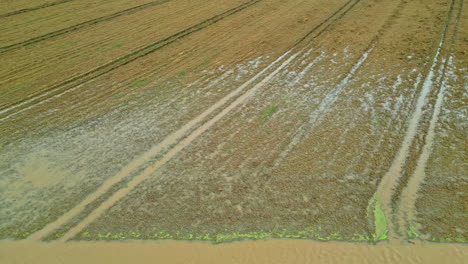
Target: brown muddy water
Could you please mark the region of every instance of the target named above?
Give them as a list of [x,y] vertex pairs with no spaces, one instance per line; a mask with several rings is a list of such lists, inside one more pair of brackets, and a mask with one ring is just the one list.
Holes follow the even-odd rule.
[[12,242],[4,241],[0,242],[0,263],[33,263],[37,264],[72,263],[221,263],[354,263],[438,263],[465,263],[468,259],[468,247],[464,245],[424,243],[418,244],[404,245],[397,243],[381,243],[376,245],[352,243],[322,242],[303,240],[276,240],[238,242],[214,245],[209,243],[170,241],[136,241],[117,243],[102,242],[96,243],[85,242],[51,243],[29,242]]

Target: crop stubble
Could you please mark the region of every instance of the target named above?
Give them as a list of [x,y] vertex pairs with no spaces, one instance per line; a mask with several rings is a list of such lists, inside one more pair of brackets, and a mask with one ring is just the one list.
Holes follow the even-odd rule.
[[[335,22],[314,33],[302,44],[291,51],[296,57],[243,102],[188,145],[159,169],[109,209],[84,229],[77,239],[173,238],[224,241],[242,238],[291,237],[377,241],[386,237],[374,223],[376,203],[373,198],[380,182],[397,152],[420,92],[422,80],[427,74],[447,10],[447,1],[349,1],[345,7],[352,7]],[[84,187],[68,197],[77,201],[81,200],[105,180],[118,172],[133,156],[137,156],[185,123],[261,70],[275,58],[269,54],[281,54],[314,25],[318,25],[344,1],[334,1],[334,8],[318,0],[306,6],[300,2],[264,1],[211,27],[192,35],[160,52],[145,56],[86,83],[64,96],[53,98],[3,122],[2,129],[9,137],[5,141],[27,143],[32,134],[40,143],[44,132],[72,136],[75,143],[65,142],[64,151],[73,144],[91,145],[102,142],[105,151],[124,151],[119,155],[105,155],[103,169],[95,165],[76,178],[76,182],[65,188],[63,183],[51,186],[49,199],[56,199],[54,193],[75,188],[79,182]],[[438,213],[448,209],[453,219],[463,219],[463,208],[455,206],[463,203],[463,177],[454,176],[449,186],[458,186],[450,207],[446,206],[447,189],[440,179],[434,180],[447,166],[432,167],[422,190],[429,188],[441,205]],[[466,241],[466,228],[449,220],[444,222],[445,229],[433,227],[441,216],[433,216],[427,205],[435,198],[422,191],[417,204],[419,218],[426,233],[432,232],[440,239],[441,233]],[[461,118],[457,115],[446,122],[451,129],[439,133],[452,140],[459,149],[435,147],[436,157],[454,157],[453,170],[463,176],[467,169],[458,160],[463,160],[463,119],[453,127],[451,119]],[[454,74],[459,79],[448,80],[452,90],[447,108],[464,109],[459,100],[466,65],[465,40],[454,38]],[[117,137],[112,129],[119,125],[118,131],[129,136],[133,124],[129,119],[147,122],[138,126],[156,134],[137,137],[132,141],[123,136]],[[68,206],[49,211],[52,217],[40,216],[34,220],[43,226],[77,203],[57,201]],[[38,226],[12,234],[13,226],[32,224],[18,221],[1,233],[3,237],[23,237]],[[86,165],[93,160],[77,151],[62,159]],[[1,150],[9,154],[17,154],[9,143]],[[140,113],[144,108],[155,121],[150,122]],[[287,13],[299,14],[297,22],[288,20]],[[27,123],[43,128],[30,131],[24,129]],[[162,157],[162,153],[145,161],[145,166]],[[220,65],[225,66],[207,73],[201,70]],[[64,174],[70,175],[81,170],[78,165]],[[426,132],[425,117],[420,127],[422,135]],[[324,14],[320,18],[308,15],[310,11]],[[393,214],[386,210],[388,221],[395,221]],[[2,166],[3,173],[10,173],[14,168]],[[409,160],[417,159],[418,152],[412,151]],[[88,178],[100,170],[99,180]],[[71,222],[75,224],[84,219],[84,214]],[[51,129],[63,129],[74,126],[72,132]],[[100,140],[88,141],[91,135],[97,136]],[[405,185],[397,183],[397,194]],[[99,155],[98,149],[86,154]],[[284,38],[284,32],[288,32],[292,38]],[[79,102],[76,107],[69,107],[72,102]],[[35,194],[43,197],[45,189]],[[254,58],[253,63],[239,64]],[[214,45],[206,40],[216,38]],[[236,25],[235,35],[229,31]],[[57,75],[67,73],[65,67]],[[130,117],[123,122],[121,115]],[[35,49],[41,52],[40,42]]]
[[[213,87],[211,92],[208,90],[206,94],[201,94],[195,93],[194,95],[195,90],[186,89],[185,92],[180,90],[179,82],[171,83],[163,83],[158,86],[154,84],[154,76],[150,88],[146,87],[149,90],[150,94],[154,94],[155,88],[158,87],[164,87],[163,84],[167,86],[168,91],[162,90],[161,93],[162,95],[160,108],[153,109],[147,108],[146,109],[159,116],[166,116],[165,121],[166,125],[162,124],[153,124],[151,127],[150,124],[138,124],[136,125],[146,129],[151,128],[154,132],[147,130],[143,132],[147,135],[143,137],[137,137],[134,139],[140,143],[128,139],[129,137],[123,135],[128,135],[129,131],[122,133],[122,137],[120,138],[111,137],[112,140],[106,139],[105,135],[96,136],[104,131],[101,130],[103,129],[92,132],[96,127],[94,122],[83,129],[79,127],[67,134],[60,137],[52,136],[56,139],[52,140],[57,143],[57,144],[48,144],[49,146],[54,145],[46,152],[49,153],[55,151],[59,151],[55,148],[67,149],[70,144],[75,144],[79,142],[80,146],[74,151],[66,151],[66,153],[61,152],[65,160],[73,157],[74,161],[73,164],[68,165],[76,170],[84,170],[77,168],[82,167],[78,164],[89,164],[93,158],[103,154],[96,154],[100,152],[108,154],[104,155],[101,165],[109,162],[109,168],[105,168],[106,166],[100,169],[96,169],[96,165],[91,166],[85,170],[92,175],[97,173],[97,176],[111,175],[116,173],[115,170],[119,168],[121,161],[119,161],[119,155],[109,154],[114,152],[120,153],[128,158],[137,155],[139,151],[141,151],[149,144],[155,144],[153,142],[157,142],[157,139],[162,137],[172,129],[177,128],[177,124],[181,124],[199,111],[204,109],[208,105],[212,104],[213,100],[219,98],[230,89],[235,88],[236,83],[241,83],[247,79],[252,73],[239,70],[239,72],[235,74],[236,76],[231,76],[228,80],[232,82],[226,87],[222,89],[219,87]],[[160,61],[170,61],[164,65],[168,65],[166,75],[177,74],[175,70],[183,64],[195,66],[200,68],[200,61],[192,61],[193,59],[189,56],[181,56],[180,52],[188,53],[188,55],[194,55],[193,53],[209,54],[209,51],[213,51],[213,49],[226,50],[232,53],[227,56],[224,54],[212,59],[219,61],[217,64],[228,64],[235,65],[246,58],[256,57],[264,51],[262,49],[266,48],[270,50],[278,49],[279,45],[287,46],[292,44],[293,39],[287,40],[283,39],[284,36],[279,33],[274,33],[276,29],[284,27],[293,32],[300,31],[305,32],[311,27],[306,25],[309,23],[317,23],[319,20],[313,20],[304,24],[304,21],[292,21],[289,23],[283,23],[273,24],[276,18],[289,11],[288,9],[279,9],[273,18],[262,14],[271,5],[277,5],[277,3],[266,3],[265,6],[255,7],[249,12],[244,12],[221,24],[216,26],[218,29],[206,29],[197,34],[194,35],[192,41],[189,37],[188,43],[180,43],[179,45],[175,45],[171,51],[171,46],[166,48],[167,54],[159,53],[161,54],[156,54],[146,57],[146,62],[151,65],[151,61],[155,62]],[[219,29],[230,28],[239,23],[240,20],[245,23],[251,21],[259,21],[257,25],[266,26],[264,31],[257,31],[258,37],[249,36],[254,29],[247,30],[243,32],[234,32],[226,31],[223,38],[218,35],[216,36],[222,43],[212,42],[210,47],[210,39],[204,41],[202,40],[208,36],[215,36],[215,34]],[[131,124],[125,124],[118,120],[111,121],[114,119],[108,117],[107,121],[102,122],[100,128],[110,126],[110,127],[106,129],[110,134],[117,132],[113,126],[115,126],[120,123],[119,127],[122,129],[128,128]],[[81,191],[77,190],[73,191],[79,195],[73,194],[69,195],[79,201],[86,193],[89,193],[89,189],[100,184],[84,181],[82,186],[83,186]],[[192,99],[188,101],[189,105],[185,105],[181,102],[175,101],[171,101],[171,93],[177,95],[181,93],[182,92],[182,100],[186,99],[183,95],[196,96],[204,100],[197,100]],[[107,76],[109,78],[103,78],[99,80],[104,84],[102,88],[104,90],[106,89],[105,84],[117,76],[121,78],[116,80],[117,84],[128,78],[127,75],[122,75],[121,72],[116,72],[115,75]],[[137,61],[133,64],[130,64],[126,69],[126,74],[131,75],[135,72],[142,71],[137,65],[141,65],[141,63],[145,63],[145,61]],[[32,124],[41,124],[36,120],[32,120],[29,118],[33,112],[38,108],[34,108],[24,113],[23,122],[29,122],[29,127]],[[300,10],[304,7],[295,3],[291,3],[288,8],[293,8],[303,15],[307,21],[307,10]],[[93,88],[79,90],[84,93],[78,96],[85,97],[82,99],[89,99],[88,94],[85,93],[94,92],[93,89],[100,88],[101,85],[89,86]],[[51,105],[44,107],[44,113],[35,115],[37,119],[43,118],[45,116],[50,115]],[[132,88],[136,90],[141,88],[136,85],[133,86],[129,79],[121,89],[127,91]],[[170,111],[178,108],[181,110],[180,114],[180,118],[176,118],[177,122],[174,122],[174,113]],[[95,135],[93,140],[83,140],[83,136],[79,136],[85,132],[88,133],[86,137],[90,136],[89,132]],[[92,142],[101,142],[102,151],[95,150],[95,148],[90,148],[91,145],[96,144]],[[62,210],[67,208],[67,203],[69,207],[71,203],[64,201],[57,201],[60,205],[60,203],[64,204],[63,208],[55,208],[52,210]],[[72,97],[68,96],[57,99],[64,100],[75,99],[75,101],[70,102],[79,102],[83,101]],[[57,100],[60,104],[61,102],[65,108],[64,110],[69,110],[70,103]],[[45,117],[43,123],[52,125],[56,122],[49,119],[48,121]],[[197,44],[196,48],[200,48],[207,44],[207,48],[201,50],[203,53],[197,50],[193,46],[193,44]],[[241,51],[245,49],[246,46],[253,47],[246,53],[241,54]],[[96,106],[96,103],[102,103],[106,100],[97,100],[90,104]],[[109,150],[103,145],[113,146],[114,151],[108,152]],[[11,143],[9,149],[18,148],[19,141],[16,141],[16,145],[14,148]],[[23,141],[25,148],[28,144],[31,149],[31,142]],[[48,192],[46,190],[41,190],[38,195],[43,195]],[[142,116],[151,116],[150,112],[144,112]],[[19,119],[12,119],[10,124],[15,124]],[[67,113],[60,112],[63,118],[67,118]],[[155,118],[153,122],[160,123],[160,118]],[[4,124],[3,129],[11,129],[11,127]],[[50,217],[57,217],[57,213],[51,213]],[[84,149],[88,149],[85,153],[77,154]],[[241,39],[243,40],[244,46],[238,44]],[[119,98],[126,102],[130,101],[126,98]],[[13,160],[9,159],[12,164],[17,163],[21,164],[21,162],[13,162]],[[324,9],[332,12],[333,7]],[[318,7],[311,4],[311,10]],[[12,168],[5,168],[10,174]],[[37,148],[43,148],[42,144],[38,144]],[[57,191],[48,190],[50,192],[47,193],[57,193]],[[227,49],[225,45],[230,46],[235,48]],[[207,65],[203,65],[206,62],[202,61],[202,67],[207,67]],[[177,53],[179,57],[171,60]],[[20,125],[16,127],[23,128],[27,126]],[[94,177],[93,181],[97,180],[101,177]],[[63,134],[60,130],[55,135]],[[118,144],[119,140],[123,140],[125,142]],[[271,58],[265,58],[266,61],[271,61]],[[138,120],[147,122],[145,120],[141,120],[141,114]],[[144,72],[150,74],[152,69],[148,69],[149,72]],[[19,224],[16,226],[27,225],[23,223]],[[345,1],[337,1],[337,3],[342,3]],[[265,62],[259,61],[263,66]],[[132,75],[133,80],[138,80]],[[48,133],[55,133],[49,130]],[[81,120],[86,119],[81,116]],[[36,138],[41,135],[36,134]],[[30,156],[35,156],[32,152]],[[24,157],[25,161],[29,157]],[[255,68],[249,69],[255,71]],[[202,82],[207,82],[211,80],[207,80]],[[119,102],[119,100],[115,100],[114,102]],[[117,115],[122,112],[118,111]],[[236,80],[239,76],[240,80]],[[179,81],[177,77],[175,81]],[[89,153],[89,157],[85,156]],[[58,116],[54,115],[55,119]],[[263,44],[260,42],[266,42],[267,42]],[[5,153],[8,151],[4,149]],[[164,71],[163,73],[160,75],[164,75]],[[205,75],[207,73],[201,73]],[[83,109],[87,109],[84,106]],[[114,125],[110,125],[111,122]],[[59,141],[61,145],[58,145]],[[75,177],[79,177],[77,174]],[[171,117],[170,119],[166,117]],[[100,131],[100,133],[95,132]],[[27,233],[26,231],[22,233]],[[149,84],[145,86],[149,86]],[[203,95],[203,97],[199,97]],[[71,117],[71,121],[73,121]],[[12,157],[16,155],[12,155]]]

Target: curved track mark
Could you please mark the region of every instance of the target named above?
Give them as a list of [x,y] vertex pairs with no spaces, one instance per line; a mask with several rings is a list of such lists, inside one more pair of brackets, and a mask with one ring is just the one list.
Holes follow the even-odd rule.
[[427,97],[432,89],[436,68],[439,63],[439,56],[445,40],[448,24],[450,20],[455,0],[451,0],[450,8],[442,32],[437,49],[433,58],[431,67],[423,82],[422,89],[418,98],[415,109],[409,121],[407,129],[404,136],[403,141],[390,167],[383,177],[377,189],[376,195],[381,201],[382,210],[388,219],[388,235],[389,239],[400,239],[396,232],[395,225],[392,220],[392,200],[394,189],[397,185],[404,165],[409,156],[412,143],[418,132],[419,123],[423,113],[423,108],[427,102]]
[[[425,170],[433,148],[435,135],[435,129],[439,116],[443,102],[444,97],[447,87],[446,83],[448,78],[446,75],[447,69],[452,63],[453,58],[451,55],[443,65],[441,82],[440,87],[434,107],[427,134],[425,140],[425,144],[420,155],[415,169],[413,173],[401,195],[397,213],[397,221],[400,233],[405,234],[412,228],[417,229],[416,202],[419,188],[425,177]],[[453,35],[452,35],[450,51],[452,51],[459,24],[459,20],[463,9],[463,0],[461,0],[455,24],[455,29]]]
[[[320,120],[321,115],[323,115],[334,102],[347,82],[351,80],[354,74],[365,60],[383,34],[389,23],[396,17],[393,14],[383,25],[372,39],[363,54],[359,59],[352,67],[348,73],[341,82],[337,85],[337,89],[333,90],[326,95],[325,98],[318,107],[309,117],[310,121],[304,123],[297,128],[295,133],[290,140],[290,142],[281,151],[277,158],[274,162],[275,166],[278,166],[302,139],[309,130]],[[407,1],[401,1],[392,13],[396,14],[399,10]],[[359,1],[356,1],[353,5],[337,18],[338,19],[342,17],[348,13]],[[331,24],[329,24],[314,37],[315,38],[322,34]]]

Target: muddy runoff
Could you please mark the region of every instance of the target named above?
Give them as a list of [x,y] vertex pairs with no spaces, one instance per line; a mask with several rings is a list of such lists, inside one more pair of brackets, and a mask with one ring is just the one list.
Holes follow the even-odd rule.
[[37,264],[72,263],[197,263],[329,263],[425,263],[461,263],[468,258],[468,247],[463,245],[428,243],[407,244],[395,243],[380,243],[376,245],[360,243],[321,242],[305,240],[270,239],[259,241],[247,241],[219,244],[196,242],[168,241],[138,241],[116,242],[55,242],[49,243],[20,241],[16,242],[8,241],[0,241],[0,263],[33,263]]

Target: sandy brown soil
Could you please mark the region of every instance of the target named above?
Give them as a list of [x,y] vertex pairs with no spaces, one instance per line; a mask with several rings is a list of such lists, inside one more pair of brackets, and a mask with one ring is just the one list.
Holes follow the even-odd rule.
[[415,207],[417,212],[409,235],[415,237],[422,237],[429,240],[446,242],[455,241],[467,241],[468,235],[467,213],[468,209],[467,198],[468,182],[467,152],[467,107],[466,109],[468,83],[467,74],[468,59],[465,53],[468,47],[467,32],[468,18],[466,14],[466,6],[459,2],[454,7],[454,19],[459,20],[457,26],[450,28],[451,37],[445,51],[444,64],[439,71],[441,75],[439,81],[440,89],[431,98],[436,106],[430,117],[434,124],[429,128],[430,134],[425,138],[424,145],[427,149],[420,156],[418,162],[426,164],[425,169],[413,172],[415,175],[422,174],[423,181],[419,190],[420,195],[415,198]]
[[[14,50],[0,55],[0,60],[6,65],[0,69],[0,90],[4,96],[0,102],[0,108],[12,105],[66,83],[75,77],[81,76],[104,64],[110,63],[115,64],[124,56],[133,53],[212,17],[248,1],[239,0],[222,2],[216,1],[207,2],[199,0],[195,1],[182,0],[167,2],[161,5],[149,7],[138,12],[96,24],[92,27],[84,31],[78,31],[52,38],[38,43],[29,48]],[[181,21],[176,17],[184,17]],[[50,67],[51,63],[55,67]]]
[[204,264],[231,263],[235,264],[246,263],[255,264],[340,263],[372,264],[376,262],[386,264],[396,263],[407,264],[437,264],[449,261],[454,264],[466,263],[467,251],[466,246],[450,244],[445,245],[435,244],[426,244],[413,246],[389,245],[374,245],[309,241],[303,240],[283,240],[249,241],[238,243],[227,243],[219,245],[215,245],[208,243],[198,243],[179,241],[133,241],[114,243],[102,242],[82,243],[48,243],[0,242],[0,260],[4,263],[21,263],[56,264],[65,262],[70,264],[93,263],[152,263],[157,262],[170,263],[196,263]]
[[[82,234],[116,235],[137,233],[148,238],[158,237],[157,231],[162,231],[176,237],[187,237],[182,233],[208,234],[228,232],[247,234],[262,230],[280,238],[284,233],[296,234],[305,230],[302,236],[314,238],[357,239],[364,237],[371,239],[376,231],[368,211],[368,205],[398,149],[407,123],[416,101],[420,75],[425,73],[442,30],[432,17],[439,13],[439,20],[444,21],[447,10],[447,4],[433,5],[432,13],[422,12],[421,4],[389,1],[386,5],[358,5],[335,25],[309,44],[304,52],[311,51],[305,57],[294,61],[245,104],[216,125],[211,131],[192,143],[182,154],[153,175]],[[301,70],[314,63],[307,73],[308,79],[301,77]]]
[[[466,242],[466,120],[466,23],[461,0],[392,1],[388,0],[200,1],[172,0],[48,38],[24,47],[4,51],[0,56],[5,66],[0,69],[0,152],[4,158],[0,164],[1,185],[0,238],[61,239],[176,239],[224,241],[246,238],[288,237],[327,240],[373,240],[419,238],[440,241]],[[106,14],[91,6],[81,9],[87,16],[61,14],[43,28],[49,9],[58,14],[78,3],[71,2],[3,18],[13,26],[4,26],[5,33],[12,30],[21,17],[38,17],[23,34],[7,33],[10,43],[26,40],[130,8],[129,3],[117,2],[110,8],[102,1]]]
[[44,8],[53,6],[58,5],[72,1],[73,0],[33,0],[35,1],[27,0],[3,0],[0,9],[0,17],[6,17],[15,15],[32,11]]
[[[93,25],[103,21],[111,20],[115,14],[127,15],[132,10],[139,10],[153,5],[147,3],[159,4],[167,1],[153,1],[149,0],[127,1],[120,0],[116,1],[100,0],[102,1],[72,1],[46,8],[39,9],[4,18],[0,27],[0,52],[4,51],[4,47],[20,43],[24,45],[32,44],[38,42],[39,38],[46,39],[50,38],[51,33],[65,29],[69,29],[62,32],[64,34],[81,28],[81,24],[88,21],[87,26]],[[102,20],[95,20],[100,17]]]
[[[97,79],[82,89],[78,89],[65,96],[54,98],[38,106],[7,119],[2,130],[13,138],[23,135],[30,129],[31,122],[46,129],[48,135],[54,135],[44,142],[43,138],[35,143],[23,141],[23,144],[8,144],[5,150],[12,162],[21,150],[21,145],[26,149],[31,149],[31,145],[36,145],[39,152],[29,154],[25,159],[57,154],[76,161],[68,167],[68,174],[78,171],[88,175],[89,182],[82,180],[76,194],[70,189],[70,198],[76,201],[99,186],[105,178],[116,174],[119,168],[144,151],[148,146],[156,143],[198,114],[221,97],[244,82],[273,58],[266,58],[252,64],[244,62],[258,57],[268,49],[270,54],[283,45],[282,51],[294,44],[295,38],[283,38],[286,30],[278,31],[278,28],[289,28],[292,34],[303,36],[314,26],[322,22],[325,17],[335,11],[336,6],[325,7],[319,2],[304,10],[304,6],[292,3],[282,9],[275,10],[268,8],[276,3],[265,3],[260,7],[255,6],[229,20],[216,23],[214,29],[208,28],[190,37],[187,41],[168,46],[164,53],[154,53],[102,78]],[[310,20],[308,26],[295,20],[283,25],[277,18],[283,16],[293,8],[305,17],[310,10],[321,7],[324,15]],[[58,128],[62,129],[71,123],[76,126],[106,111],[115,111],[106,117],[107,121],[96,127],[96,122],[87,123],[85,127],[79,126],[65,134],[57,130],[55,136],[50,128]],[[220,74],[222,65],[227,65],[236,71],[228,78],[229,84],[224,87],[209,86]],[[60,212],[48,213],[52,219],[63,213],[72,203],[61,198],[56,201],[60,206],[46,205],[51,210]],[[200,83],[213,91],[198,93],[192,88],[180,89],[181,85],[187,85],[201,77]],[[61,191],[52,191],[47,188],[64,188],[64,182],[35,192],[40,196],[61,196]],[[250,23],[254,28],[237,32],[223,30],[234,27],[240,23],[248,23],[250,18]],[[77,149],[69,148],[65,142],[72,142],[71,138],[75,138],[81,147]],[[101,136],[89,138],[89,132],[98,131]],[[123,112],[128,112],[127,120],[122,123],[121,116]],[[116,127],[121,127],[120,138],[115,138]],[[134,104],[145,108],[130,112]],[[97,156],[103,158],[99,164],[92,165]],[[142,71],[140,65],[156,65]],[[260,26],[265,31],[258,31],[252,36],[256,26]],[[211,53],[216,56],[207,58],[200,55]],[[269,15],[263,15],[265,9],[275,13]],[[40,135],[40,129],[34,129],[34,135]],[[113,83],[117,84],[113,90],[108,89]],[[48,144],[47,150],[43,153],[38,149],[43,149]],[[97,149],[96,140],[103,143]],[[154,107],[155,98],[160,106]],[[71,151],[66,154],[58,149]],[[122,154],[117,156],[113,155],[115,151]],[[345,1],[336,1],[337,6]],[[31,120],[31,111],[36,113]],[[45,208],[34,206],[40,211]],[[221,31],[225,35],[215,35]],[[132,126],[131,131],[123,132]],[[88,96],[95,92],[97,96]],[[61,112],[60,116],[52,113]],[[253,48],[245,50],[245,46]],[[162,74],[154,75],[162,70]],[[186,76],[180,73],[188,72]],[[142,84],[138,80],[144,80]]]

